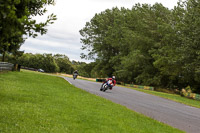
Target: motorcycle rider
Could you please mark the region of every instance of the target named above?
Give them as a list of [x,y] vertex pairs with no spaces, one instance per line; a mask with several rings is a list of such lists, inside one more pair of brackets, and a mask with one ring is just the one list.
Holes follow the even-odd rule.
[[[103,84],[110,80],[112,80],[113,85],[110,85],[109,83],[109,89],[112,90],[112,86],[113,88],[116,84],[115,76],[112,76],[112,78],[109,78],[104,81],[102,85],[103,87]],[[101,86],[101,88],[102,88],[102,87]]]
[[79,76],[78,70],[75,70],[73,73],[73,77],[76,76],[76,78],[78,74]]

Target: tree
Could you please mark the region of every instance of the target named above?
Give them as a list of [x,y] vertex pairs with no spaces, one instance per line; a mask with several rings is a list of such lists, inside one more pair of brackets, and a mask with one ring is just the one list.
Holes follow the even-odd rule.
[[160,4],[156,4],[152,7],[146,4],[141,5],[137,3],[132,9],[132,10],[121,8],[121,11],[117,8],[113,8],[112,10],[107,10],[101,13],[94,16],[90,22],[86,23],[86,25],[80,32],[83,38],[81,39],[83,43],[83,49],[88,49],[89,51],[88,57],[94,56],[96,53],[98,65],[94,68],[98,70],[98,72],[106,74],[108,76],[115,74],[120,80],[124,80],[127,82],[131,81],[135,81],[139,83],[150,85],[156,82],[156,80],[150,81],[149,78],[154,79],[154,76],[157,70],[153,65],[154,60],[150,52],[161,40],[164,33],[161,33],[161,28],[165,26],[171,13],[169,10]]
[[70,74],[73,73],[74,69],[72,65],[72,64],[69,59],[66,55],[57,54],[53,56],[55,60],[55,61],[59,68],[59,72],[62,72]]
[[83,57],[96,59],[91,73],[97,77],[105,76],[116,75],[117,79],[128,83],[133,82],[137,84],[150,85],[157,87],[176,89],[177,88],[181,89],[189,85],[195,92],[200,92],[200,49],[199,45],[200,39],[199,35],[200,27],[200,0],[187,0],[184,2],[178,1],[178,6],[171,10],[165,7],[161,4],[157,3],[152,6],[147,4],[137,4],[130,9],[132,10],[121,8],[122,9],[114,8],[110,10],[108,9],[94,16],[89,23],[88,21],[84,28],[79,32],[82,36],[81,40],[83,44],[82,48],[89,51],[88,55],[83,55]]
[[[49,24],[52,24],[55,19],[56,21],[56,16],[53,14],[49,15],[46,21],[45,22],[37,23],[34,19],[34,17],[39,15],[39,16],[43,15],[47,11],[45,7],[46,5],[50,5],[54,4],[54,0],[22,0],[24,1],[16,0],[0,0],[0,37],[1,35],[0,42],[0,51],[3,55],[3,59],[4,61],[4,56],[7,51],[13,47],[10,45],[17,45],[17,42],[13,43],[14,42],[13,38],[17,38],[17,39],[22,41],[18,42],[18,47],[20,47],[25,38],[22,37],[25,35],[36,37],[37,33],[44,34],[47,32],[46,26]],[[12,49],[14,50],[9,50],[12,52],[16,49]]]
[[182,26],[180,27],[178,27],[180,32],[179,35],[183,38],[179,39],[181,40],[181,44],[179,47],[179,48],[181,52],[179,54],[180,59],[183,63],[182,68],[183,70],[182,75],[181,75],[183,80],[190,86],[194,89],[194,91],[200,92],[200,78],[199,80],[200,74],[200,66],[199,68],[200,62],[200,39],[199,35],[200,27],[200,1],[198,0],[188,0],[184,3],[180,3],[179,8],[179,10],[185,10],[184,17],[182,17],[182,19],[178,24]]
[[[99,14],[97,14],[92,18],[91,22],[86,23],[86,25],[80,32],[83,38],[80,40],[84,43],[83,44],[82,50],[86,49],[90,52],[89,53],[88,55],[84,55],[81,57],[91,59],[99,60],[99,63],[101,63],[103,73],[107,73],[107,76],[111,76],[114,70],[113,65],[115,64],[113,63],[121,62],[117,60],[121,58],[113,58],[114,56],[118,56],[119,52],[119,47],[117,46],[123,47],[120,45],[123,45],[122,40],[122,35],[124,19],[124,14],[118,8],[114,8],[111,10],[107,9]],[[124,11],[126,10],[124,9],[120,9]],[[95,59],[95,55],[97,58]],[[121,25],[121,26],[118,25],[122,24]]]

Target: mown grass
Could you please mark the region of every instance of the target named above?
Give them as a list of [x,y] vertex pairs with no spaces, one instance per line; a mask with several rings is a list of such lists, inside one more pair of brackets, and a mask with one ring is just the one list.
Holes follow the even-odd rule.
[[183,131],[181,131],[164,124],[132,111],[123,106],[117,104],[77,88],[71,85],[63,79],[59,77],[42,74],[35,72],[24,71],[20,72],[12,72],[0,74],[0,132],[5,133],[69,133],[114,133],[178,133]]

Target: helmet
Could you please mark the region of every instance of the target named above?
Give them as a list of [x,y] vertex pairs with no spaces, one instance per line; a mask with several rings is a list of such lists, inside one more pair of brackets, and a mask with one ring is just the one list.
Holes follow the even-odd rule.
[[115,79],[115,76],[112,76],[112,79]]

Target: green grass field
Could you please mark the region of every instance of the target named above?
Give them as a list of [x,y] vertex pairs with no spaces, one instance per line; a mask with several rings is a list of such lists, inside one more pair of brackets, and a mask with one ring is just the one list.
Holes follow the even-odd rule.
[[46,75],[38,72],[23,71],[21,72],[0,73],[0,132],[3,133],[85,133],[155,133],[178,133],[182,131],[176,129],[137,113],[130,110],[125,107],[107,100],[98,96],[89,93],[73,86],[63,79],[59,77]]

